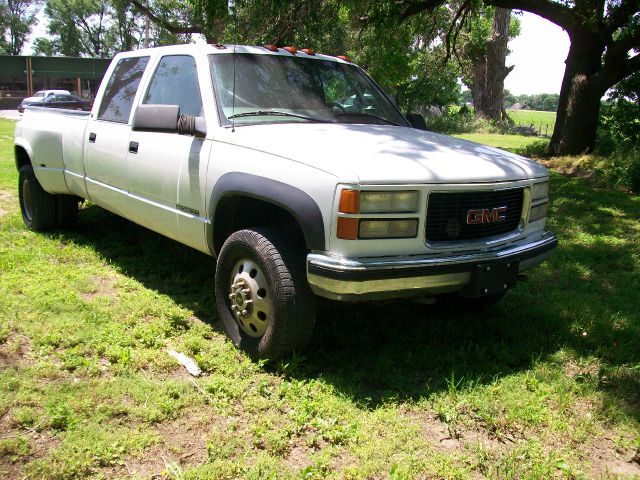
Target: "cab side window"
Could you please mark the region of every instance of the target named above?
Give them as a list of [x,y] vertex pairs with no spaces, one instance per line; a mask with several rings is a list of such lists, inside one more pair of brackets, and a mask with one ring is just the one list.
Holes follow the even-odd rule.
[[100,106],[98,114],[98,120],[103,120],[120,123],[127,123],[129,119],[135,96],[145,69],[149,61],[149,57],[133,57],[120,60],[116,66],[110,78],[104,93]]
[[195,59],[187,55],[169,55],[162,58],[151,80],[150,85],[143,103],[148,104],[179,105],[181,114],[196,116],[202,116],[202,104],[196,67]]

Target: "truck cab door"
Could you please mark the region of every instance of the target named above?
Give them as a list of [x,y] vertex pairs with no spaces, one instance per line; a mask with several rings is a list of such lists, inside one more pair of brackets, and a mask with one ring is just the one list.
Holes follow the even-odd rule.
[[92,115],[87,127],[85,142],[86,147],[85,162],[87,192],[93,202],[120,215],[128,218],[128,191],[126,166],[129,144],[131,113],[142,77],[149,60],[148,56],[127,57],[118,61],[102,94],[98,111]]
[[[127,179],[129,190],[129,213],[132,220],[164,235],[201,250],[206,249],[204,230],[206,221],[204,185],[211,142],[191,135],[182,135],[175,132],[151,131],[139,131],[133,130],[129,138],[127,165]],[[196,60],[191,55],[166,55],[160,58],[140,103],[148,105],[179,105],[181,115],[203,116],[203,105],[200,92]]]

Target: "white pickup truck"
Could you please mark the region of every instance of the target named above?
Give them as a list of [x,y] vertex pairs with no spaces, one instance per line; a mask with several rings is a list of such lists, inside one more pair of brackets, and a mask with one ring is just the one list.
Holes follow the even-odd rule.
[[234,343],[256,358],[275,359],[307,344],[315,322],[316,296],[341,301],[411,298],[429,303],[443,294],[464,296],[472,305],[495,301],[516,284],[519,274],[546,259],[557,244],[556,236],[544,230],[549,194],[548,171],[538,164],[515,154],[423,130],[424,120],[416,115],[403,116],[388,96],[358,67],[344,57],[333,57],[291,47],[260,46],[188,45],[140,50],[116,55],[109,67],[91,112],[27,109],[15,132],[15,160],[19,175],[20,206],[25,224],[34,231],[71,226],[78,215],[78,203],[84,199],[216,258],[215,293],[221,324]]

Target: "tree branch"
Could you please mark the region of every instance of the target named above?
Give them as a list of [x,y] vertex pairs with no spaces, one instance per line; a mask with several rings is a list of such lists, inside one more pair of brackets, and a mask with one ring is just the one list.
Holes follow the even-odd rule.
[[635,0],[625,0],[627,1],[622,1],[617,5],[612,5],[605,18],[605,22],[608,27],[608,31],[609,35],[613,34],[616,30],[626,23],[638,10],[638,2]]
[[559,3],[554,2],[550,0],[485,0],[484,4],[507,9],[522,10],[538,15],[561,27],[571,33],[579,24],[575,11],[571,8]]
[[[445,63],[450,59],[451,53],[451,36],[453,32],[453,37],[454,51],[457,38],[458,34],[461,28],[465,18],[468,7],[470,6],[471,0],[465,0],[463,4],[459,7],[455,14],[445,38],[446,50],[446,54],[444,62]],[[463,21],[458,26],[458,20],[462,17]]]
[[418,2],[408,1],[399,18],[400,22],[402,22],[409,18],[422,12],[432,10],[441,5],[445,3],[445,0],[423,0]]
[[148,17],[152,21],[174,34],[190,34],[194,33],[201,34],[203,33],[203,28],[195,26],[177,25],[167,21],[157,16],[145,5],[138,0],[131,0],[136,10]]

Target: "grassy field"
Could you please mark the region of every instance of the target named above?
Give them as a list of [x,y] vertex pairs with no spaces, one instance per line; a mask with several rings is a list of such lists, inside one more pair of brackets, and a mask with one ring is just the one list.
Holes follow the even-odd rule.
[[552,134],[555,122],[556,112],[527,110],[507,110],[509,117],[517,124],[528,126],[532,125],[543,134],[550,135]]
[[[640,247],[640,197],[588,188],[582,181],[553,174],[550,227],[560,235],[560,246],[552,258],[535,271],[500,303],[485,312],[465,311],[462,306],[423,306],[406,302],[342,308],[321,313],[312,345],[302,353],[269,367],[254,363],[233,347],[220,332],[213,301],[214,260],[88,204],[84,207],[76,230],[38,234],[25,230],[18,212],[16,178],[11,152],[13,123],[0,120],[0,478],[68,479],[93,478],[412,479],[416,478],[565,479],[631,478],[640,475]],[[193,379],[167,353],[167,347],[192,355],[205,373]]]
[[511,151],[516,152],[531,144],[542,141],[539,137],[519,135],[507,134],[502,135],[498,134],[480,133],[465,133],[463,134],[456,134],[453,136],[460,138],[487,145]]

